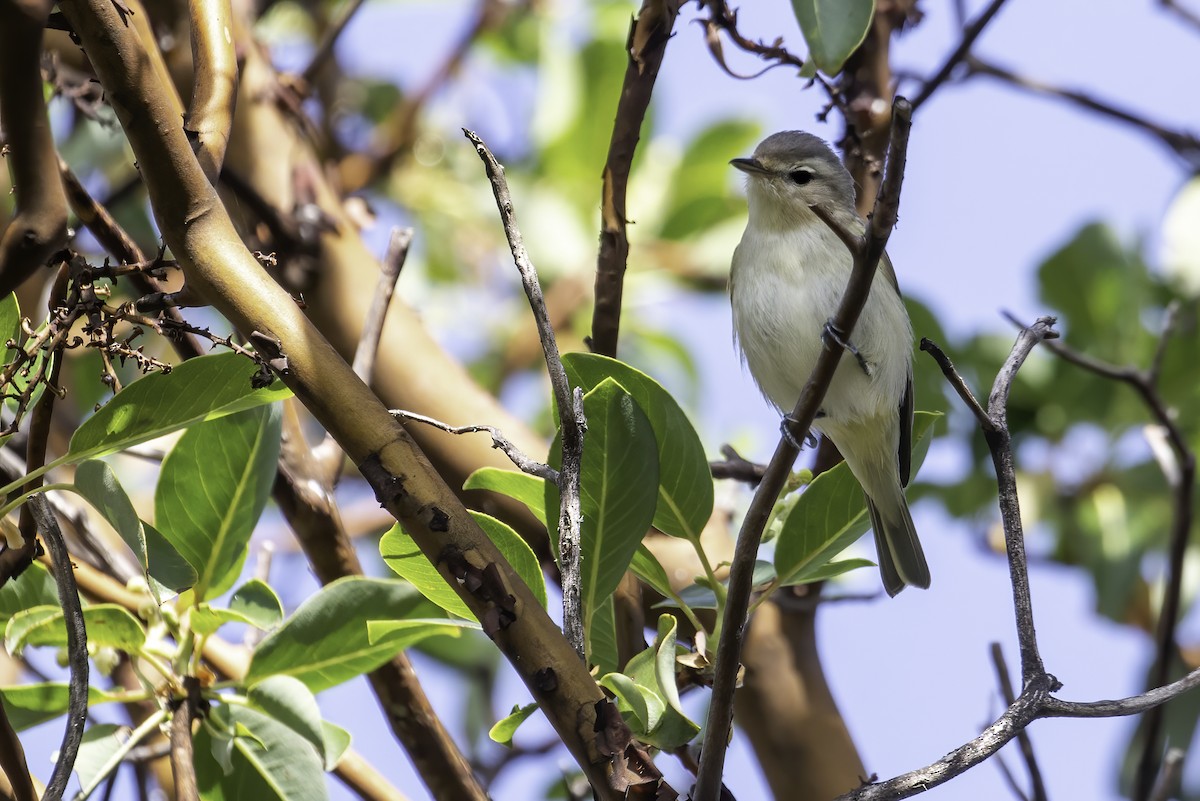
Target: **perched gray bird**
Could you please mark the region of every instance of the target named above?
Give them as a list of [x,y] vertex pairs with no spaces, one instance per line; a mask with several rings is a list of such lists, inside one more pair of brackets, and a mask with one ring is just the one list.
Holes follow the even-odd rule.
[[[786,415],[792,410],[818,358],[836,312],[852,268],[852,256],[843,242],[809,207],[817,204],[844,227],[862,233],[866,224],[856,212],[853,179],[835,154],[820,138],[804,132],[786,131],[767,137],[750,158],[733,159],[731,164],[747,174],[748,224],[732,260],[731,292],[735,335],[750,371],[765,396]],[[891,262],[883,256],[865,306],[850,338],[859,358],[842,358],[814,426],[833,441],[863,488],[875,536],[884,588],[893,597],[907,585],[928,588],[930,573],[907,506],[903,488],[909,480],[913,413],[912,330]]]

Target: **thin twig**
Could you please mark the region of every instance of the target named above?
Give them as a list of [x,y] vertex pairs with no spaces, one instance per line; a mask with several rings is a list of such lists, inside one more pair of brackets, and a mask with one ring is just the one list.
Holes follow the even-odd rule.
[[[1127,384],[1137,392],[1157,424],[1165,433],[1174,461],[1161,464],[1162,471],[1173,496],[1172,522],[1168,547],[1167,580],[1156,636],[1156,655],[1149,682],[1150,687],[1164,686],[1170,674],[1170,666],[1177,651],[1176,632],[1181,609],[1184,563],[1194,516],[1194,493],[1196,478],[1196,459],[1187,439],[1158,390],[1157,383],[1166,347],[1177,323],[1177,307],[1171,305],[1164,316],[1163,328],[1149,367],[1145,371],[1133,366],[1116,366],[1083,354],[1062,343],[1047,343],[1050,350],[1064,360],[1101,377]],[[1159,768],[1164,710],[1157,707],[1146,716],[1144,744],[1134,781],[1134,798],[1146,799],[1152,791]]]
[[1041,317],[1031,326],[1022,330],[1010,354],[996,376],[988,402],[988,415],[994,428],[984,431],[997,475],[1000,512],[1004,529],[1013,595],[1022,670],[1022,683],[1026,686],[1045,674],[1036,639],[1024,543],[1010,434],[1007,424],[1007,401],[1017,372],[1035,345],[1058,334],[1053,329],[1054,317]]
[[318,74],[332,54],[337,41],[349,23],[362,6],[366,0],[349,0],[342,7],[334,21],[327,26],[308,64],[302,72],[301,77],[304,87],[311,87],[314,83]]
[[464,134],[473,145],[484,164],[494,194],[504,230],[536,323],[560,420],[562,451],[562,468],[559,473],[558,486],[560,496],[559,543],[562,573],[564,617],[564,633],[582,659],[586,658],[581,603],[580,542],[581,509],[580,478],[586,421],[583,413],[581,392],[573,393],[563,366],[536,271],[523,244],[523,238],[515,219],[512,197],[502,167],[480,137],[472,131],[463,128]]
[[937,344],[927,338],[922,338],[920,345],[920,350],[931,354],[941,369],[951,386],[965,403],[980,425],[985,431],[992,429],[993,423],[969,387],[958,373],[953,363]]
[[1185,753],[1181,748],[1170,748],[1166,753],[1158,779],[1147,801],[1169,801],[1178,791],[1182,776]]
[[[789,435],[781,438],[747,512],[737,539],[731,567],[722,630],[717,650],[712,694],[693,801],[716,801],[720,797],[726,745],[732,720],[732,703],[753,582],[753,569],[763,530],[798,453],[796,442],[801,442],[808,433],[841,358],[842,348],[824,348],[791,414],[785,420]],[[853,268],[835,318],[836,327],[850,337],[867,298],[874,275],[897,217],[911,118],[911,107],[905,98],[897,97],[893,104],[893,122],[885,178],[863,238],[852,240]],[[834,224],[834,232],[843,235]]]
[[453,426],[431,417],[397,409],[388,411],[401,420],[421,423],[455,435],[485,432],[493,438],[493,447],[502,450],[512,463],[523,472],[557,484],[560,472],[549,466],[530,458],[505,437],[499,429],[488,425],[475,425]]
[[1084,92],[1057,86],[1026,77],[992,63],[982,61],[969,55],[966,60],[970,74],[976,74],[990,76],[1027,91],[1060,99],[1082,108],[1131,125],[1155,137],[1186,161],[1193,166],[1200,165],[1200,139],[1188,132],[1172,130],[1143,116],[1094,97]]
[[87,715],[89,670],[86,629],[71,559],[57,521],[47,500],[40,494],[34,494],[26,503],[42,536],[53,563],[55,578],[66,627],[69,676],[69,699],[66,725],[55,766],[43,797],[43,801],[60,801],[68,783],[83,735]]
[[199,794],[193,756],[193,745],[192,722],[199,696],[200,686],[195,676],[185,676],[183,682],[184,695],[173,712],[170,727],[170,761],[175,787],[175,801],[199,801]]
[[[1026,730],[1021,730],[1017,736],[1018,745],[1030,777],[1031,801],[1047,801],[1047,793],[1031,740]],[[1000,643],[994,641],[989,649],[1005,703],[1011,707],[1015,702],[1015,693]]]
[[1190,9],[1185,7],[1177,0],[1159,0],[1159,4],[1168,11],[1173,13],[1183,21],[1200,32],[1200,14]]
[[950,78],[956,67],[963,63],[978,37],[999,11],[1007,0],[993,0],[986,9],[969,25],[963,29],[962,39],[933,77],[926,81],[912,102],[914,113]]
[[22,744],[10,721],[1,698],[0,700],[0,767],[10,786],[12,801],[38,801],[38,795],[33,784]]
[[[375,293],[366,315],[353,358],[352,369],[365,383],[371,384],[376,359],[392,297],[400,274],[404,266],[414,234],[413,228],[397,228],[392,229],[386,254],[381,266]],[[332,488],[336,487],[344,461],[344,453],[333,437],[327,433],[323,440],[312,449],[313,466],[319,475],[322,485]]]
[[629,245],[627,236],[626,197],[629,175],[644,119],[678,12],[678,3],[644,0],[637,15],[632,21],[626,45],[627,64],[613,127],[605,166],[602,173],[600,246],[597,259],[591,344],[594,352],[616,358],[623,294],[623,281],[628,261]]
[[714,479],[729,479],[743,482],[755,487],[761,481],[766,470],[766,465],[755,463],[743,458],[730,444],[726,444],[721,447],[721,453],[726,458],[722,461],[712,461],[709,465],[711,473]]

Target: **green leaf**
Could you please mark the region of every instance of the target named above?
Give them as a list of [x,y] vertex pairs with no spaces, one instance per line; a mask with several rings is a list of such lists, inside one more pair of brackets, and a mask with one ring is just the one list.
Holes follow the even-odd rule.
[[587,631],[589,665],[595,666],[601,674],[616,671],[620,669],[614,606],[614,598],[610,595],[601,599],[591,616]]
[[87,728],[83,735],[75,761],[74,770],[78,776],[81,787],[90,787],[96,779],[104,779],[100,772],[107,767],[110,760],[123,745],[128,736],[128,727],[113,724],[96,724]]
[[[815,581],[830,561],[865,533],[870,525],[861,488],[844,462],[815,477],[804,490],[784,521],[777,539],[774,560],[775,570],[781,584],[792,585]],[[913,440],[913,475],[920,468],[931,441],[933,424],[941,415],[918,411],[914,417]]]
[[[410,537],[397,524],[384,534],[380,543],[380,552],[386,563],[400,576],[411,583],[428,599],[448,612],[470,620],[477,619],[466,604],[450,586]],[[508,525],[488,515],[472,511],[472,516],[504,556],[517,573],[531,589],[544,609],[547,604],[545,580],[536,556],[526,542]],[[542,492],[540,479],[534,479]]]
[[[692,609],[714,610],[718,608],[716,594],[707,578],[702,576],[697,578],[695,583],[680,591],[677,598]],[[752,575],[752,587],[761,587],[772,581],[776,576],[774,566],[769,562],[756,559]],[[657,607],[674,605],[675,601],[671,599],[655,605]],[[729,580],[721,581],[722,586],[727,587]]]
[[828,580],[857,569],[877,566],[876,563],[864,558],[853,558],[828,562],[821,567],[808,572],[801,578],[794,578],[785,584],[787,585],[809,583]]
[[156,524],[162,533],[197,572],[196,595],[200,601],[226,591],[238,577],[250,537],[269,496],[274,481],[280,443],[281,412],[278,406],[262,406],[192,426],[184,433],[164,461],[155,494]]
[[[109,646],[135,655],[145,643],[146,633],[142,623],[124,608],[115,604],[98,604],[83,608],[83,614],[89,646]],[[67,644],[66,628],[61,608],[54,606],[38,606],[15,614],[9,621],[5,633],[5,648],[11,653],[16,653],[26,646],[48,645],[61,647]]]
[[233,622],[246,624],[265,631],[277,625],[283,618],[282,606],[274,591],[259,579],[253,579],[237,589],[230,598],[230,604],[227,609],[217,608],[205,603],[198,604],[190,612],[191,627],[198,634],[205,636],[212,634],[223,624]]
[[302,682],[292,677],[279,675],[269,677],[251,686],[246,694],[250,706],[288,727],[307,741],[321,754],[323,763],[326,759],[324,734],[321,715],[315,696]]
[[488,733],[491,740],[507,747],[512,747],[512,739],[520,725],[534,713],[539,708],[535,702],[522,706],[514,704],[511,713],[492,726]]
[[875,9],[874,0],[792,0],[792,5],[810,52],[810,57],[821,71],[832,76],[839,72],[846,60],[864,40],[872,22]]
[[[254,709],[229,705],[216,705],[210,714],[210,719],[195,736],[195,769],[201,797],[205,801],[238,801],[243,798],[258,801],[325,801],[328,793],[319,750],[288,726]],[[222,753],[229,759],[227,773],[216,753]]]
[[548,530],[552,528],[546,521],[545,486],[546,482],[542,479],[522,472],[492,467],[484,467],[476,470],[467,478],[463,486],[463,490],[487,490],[497,492],[517,500],[526,505],[534,515],[546,525]]
[[[296,677],[315,693],[334,686],[379,666],[413,641],[407,638],[381,638],[372,643],[367,622],[385,619],[402,621],[426,606],[423,597],[408,584],[395,580],[346,577],[329,584],[307,600],[277,629],[262,640],[255,649],[245,681],[251,685],[273,674]],[[411,636],[456,631],[448,622],[439,624],[426,623],[414,629]]]
[[600,684],[614,694],[618,700],[618,709],[634,733],[641,739],[650,734],[659,726],[667,706],[654,690],[638,684],[630,677],[620,673],[609,673],[601,678]]
[[77,429],[70,442],[68,455],[71,462],[102,456],[193,425],[290,397],[291,392],[278,382],[265,389],[253,390],[249,381],[259,368],[245,357],[232,352],[190,359],[176,367],[168,374],[157,373],[145,376],[129,385]]
[[[616,590],[653,518],[657,497],[658,459],[654,436],[648,420],[631,395],[612,379],[607,378],[584,396],[584,407],[588,425],[584,447],[581,481],[582,510],[581,545],[582,598],[585,635],[590,636],[592,617],[602,602]],[[548,508],[557,522],[558,516],[558,495],[555,487],[547,482]],[[561,449],[559,436],[551,447],[551,461],[559,462]]]
[[194,586],[198,577],[196,571],[160,531],[145,521],[141,521],[142,529],[149,558],[149,571],[150,577],[169,592],[178,593]]
[[45,567],[38,562],[34,562],[19,576],[11,578],[0,587],[0,624],[7,625],[8,620],[16,613],[37,606],[59,607],[59,600],[55,582]]
[[328,721],[322,720],[323,750],[325,756],[324,767],[327,773],[334,770],[351,745],[352,738],[350,733],[345,729]]
[[676,621],[673,616],[664,614],[659,619],[655,641],[649,648],[634,656],[626,667],[625,674],[636,684],[648,689],[666,704],[662,713],[660,725],[640,738],[664,750],[676,748],[691,741],[699,731],[699,726],[685,716],[681,708],[675,675],[675,658],[679,649],[675,643]]
[[145,572],[148,568],[149,562],[145,538],[141,522],[133,505],[108,463],[97,460],[86,460],[77,466],[74,482],[76,489],[112,527],[135,555]]
[[18,346],[22,343],[21,316],[18,300],[15,293],[10,293],[0,300],[0,348],[4,352],[0,359],[0,363],[7,365],[13,361],[16,351],[7,348],[7,342],[11,341]]
[[[19,731],[27,729],[66,714],[69,703],[69,685],[64,682],[46,682],[48,683],[27,684],[0,688],[6,713],[14,728]],[[107,693],[97,687],[89,686],[88,693],[88,703],[90,707],[107,702],[120,700],[121,695]]]
[[734,198],[729,191],[729,154],[747,153],[760,134],[760,125],[742,120],[720,120],[697,134],[688,144],[672,176],[661,234],[665,239],[679,239],[707,230],[744,211],[744,201]]
[[630,569],[638,578],[664,597],[675,597],[669,578],[663,566],[654,555],[645,545],[640,544],[630,563]]
[[[712,514],[714,493],[712,477],[699,435],[675,400],[661,385],[645,374],[619,361],[595,354],[570,353],[563,356],[564,365],[573,384],[581,386],[586,393],[596,388],[607,378],[613,379],[632,396],[645,415],[654,433],[654,442],[658,453],[659,473],[658,497],[652,524],[665,533],[698,542],[700,534]],[[585,462],[591,438],[590,429],[585,442]]]

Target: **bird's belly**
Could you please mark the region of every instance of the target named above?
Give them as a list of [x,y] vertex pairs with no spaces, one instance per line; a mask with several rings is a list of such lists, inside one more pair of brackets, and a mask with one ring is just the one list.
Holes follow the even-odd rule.
[[[788,272],[758,269],[748,276],[739,272],[733,288],[732,302],[737,339],[752,375],[768,399],[785,412],[793,408],[824,347],[822,340],[823,327],[836,313],[848,274],[834,278],[798,269]],[[859,420],[894,413],[904,392],[911,356],[911,329],[901,301],[890,287],[875,285],[850,339],[872,368],[869,377],[851,353],[844,354],[822,404],[822,411],[829,422]]]

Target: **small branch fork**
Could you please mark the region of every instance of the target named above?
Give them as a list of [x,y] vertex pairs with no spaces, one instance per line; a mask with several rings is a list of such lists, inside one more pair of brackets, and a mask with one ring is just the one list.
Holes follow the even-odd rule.
[[[1088,702],[1066,701],[1051,695],[1062,687],[1056,678],[1046,672],[1036,642],[1015,477],[1010,434],[1007,425],[1005,407],[1017,371],[1036,344],[1057,336],[1051,317],[1043,317],[1027,328],[1023,328],[1009,356],[997,376],[986,408],[980,404],[944,352],[934,343],[924,338],[920,348],[933,356],[950,383],[981,424],[998,475],[999,503],[1005,531],[1021,655],[1023,689],[1001,716],[980,735],[927,766],[883,782],[866,785],[840,797],[835,801],[889,801],[910,797],[952,779],[997,753],[1004,745],[1021,734],[1035,719],[1054,717],[1092,718],[1134,715],[1151,710],[1200,685],[1200,668],[1175,682],[1125,699]],[[1032,774],[1035,764],[1026,756]]]
[[[1166,310],[1161,335],[1148,369],[1113,365],[1078,352],[1062,343],[1048,343],[1050,350],[1064,360],[1101,377],[1127,384],[1137,393],[1163,432],[1171,455],[1158,461],[1173,496],[1173,513],[1168,548],[1168,575],[1156,638],[1156,656],[1149,683],[1153,687],[1165,685],[1170,675],[1170,666],[1177,651],[1176,631],[1181,609],[1184,563],[1194,517],[1194,496],[1196,480],[1196,458],[1174,416],[1159,393],[1158,386],[1164,354],[1178,321],[1178,304],[1172,304]],[[1147,714],[1144,746],[1135,775],[1134,799],[1145,799],[1150,796],[1160,769],[1164,708],[1156,707]]]
[[511,194],[502,167],[480,137],[472,131],[464,129],[463,133],[475,148],[482,161],[491,184],[507,239],[536,323],[560,420],[562,448],[562,467],[556,481],[560,495],[559,544],[562,573],[564,632],[581,659],[586,659],[581,600],[580,533],[582,520],[580,484],[586,419],[584,414],[582,389],[577,387],[572,391],[560,355],[536,271],[523,244],[523,238],[516,222]]
[[[808,433],[841,358],[841,347],[827,347],[821,354],[791,414],[784,418],[788,434],[781,438],[747,512],[735,546],[722,631],[717,650],[712,694],[693,801],[717,801],[721,797],[725,749],[732,720],[733,696],[753,581],[753,567],[765,524],[798,454],[798,445]],[[848,341],[867,298],[879,262],[896,221],[911,119],[911,105],[901,96],[893,102],[893,119],[885,177],[871,218],[861,238],[835,222],[824,209],[814,206],[813,210],[846,243],[854,258],[852,272],[833,323]]]

